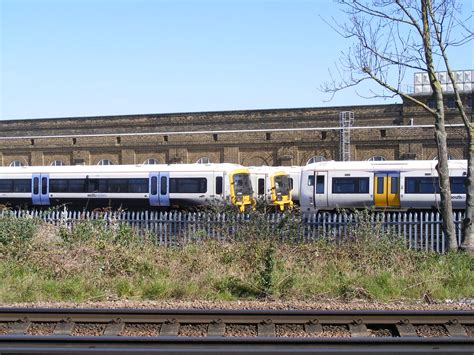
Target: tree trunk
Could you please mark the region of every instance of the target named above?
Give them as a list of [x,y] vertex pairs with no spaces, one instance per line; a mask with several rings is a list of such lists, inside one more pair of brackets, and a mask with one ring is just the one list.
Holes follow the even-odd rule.
[[443,220],[443,230],[448,243],[449,250],[458,250],[458,244],[456,238],[452,209],[451,191],[449,179],[448,158],[447,137],[444,120],[444,109],[443,96],[441,92],[437,92],[436,95],[438,103],[438,111],[435,120],[435,137],[437,145],[438,155],[438,162],[436,166],[438,173],[441,200],[440,207],[441,213]]
[[472,255],[474,255],[474,229],[472,225],[473,221],[474,211],[474,183],[473,185],[474,171],[474,127],[466,127],[468,138],[469,145],[468,146],[468,165],[466,181],[466,214],[464,219],[462,228],[464,239],[463,238],[462,249],[468,251]]

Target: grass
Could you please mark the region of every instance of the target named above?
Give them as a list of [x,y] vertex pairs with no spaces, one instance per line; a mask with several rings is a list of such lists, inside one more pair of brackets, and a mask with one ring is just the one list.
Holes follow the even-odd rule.
[[[407,249],[399,240],[373,229],[360,227],[353,234],[353,238],[337,242],[321,239],[305,244],[283,243],[259,226],[249,226],[248,230],[229,242],[205,241],[192,243],[177,247],[159,247],[149,238],[137,236],[127,225],[106,226],[103,222],[83,222],[72,231],[43,224],[33,219],[15,219],[5,218],[0,220],[0,303],[47,301],[80,301],[116,299],[147,300],[181,299],[226,300],[250,299],[299,300],[335,299],[344,300],[363,299],[373,301],[418,300],[427,295],[438,300],[472,297],[474,293],[473,258],[464,253],[437,254],[432,252],[418,252]],[[252,229],[259,232],[251,235]]]

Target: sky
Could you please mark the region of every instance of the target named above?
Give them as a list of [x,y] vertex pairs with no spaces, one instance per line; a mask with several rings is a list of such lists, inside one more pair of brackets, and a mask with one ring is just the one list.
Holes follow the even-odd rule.
[[[331,101],[329,95],[321,91],[321,85],[330,79],[329,70],[333,70],[341,52],[349,47],[352,42],[340,37],[323,19],[341,18],[340,8],[330,0],[219,0],[154,0],[0,0],[0,120],[161,113],[362,105],[400,102],[395,99],[368,100],[359,96],[354,88],[337,94]],[[474,69],[472,44],[469,48],[450,57],[452,69]],[[465,0],[465,8],[472,13],[473,0]]]

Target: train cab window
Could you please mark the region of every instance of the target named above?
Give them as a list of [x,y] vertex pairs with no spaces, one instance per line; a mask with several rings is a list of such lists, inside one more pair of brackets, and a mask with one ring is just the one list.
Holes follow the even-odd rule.
[[405,193],[424,194],[428,194],[439,193],[440,191],[438,179],[437,177],[405,177]]
[[[205,193],[207,190],[207,178],[170,178],[170,184],[169,193]],[[162,195],[163,193],[163,179],[162,181]]]
[[258,180],[258,184],[257,193],[259,195],[264,195],[265,193],[265,180],[263,178],[259,178]]
[[293,178],[290,178],[288,179],[289,183],[289,187],[292,191],[294,186],[293,179]]
[[218,195],[222,194],[223,188],[223,178],[221,176],[217,176],[219,177],[216,177],[216,194]]
[[325,193],[324,189],[325,181],[325,177],[323,176],[317,176],[316,181],[316,194],[323,194]]
[[160,194],[163,195],[167,195],[168,185],[167,187],[168,181],[168,180],[166,176],[162,176],[161,178],[160,189]]
[[382,176],[378,177],[377,178],[377,194],[383,194],[384,192],[384,177]]
[[354,177],[341,177],[339,178],[333,178],[332,183],[332,192],[336,194],[355,193],[369,193],[369,178],[367,177],[360,178]]
[[151,181],[151,189],[150,191],[151,195],[157,195],[157,178],[156,176],[152,176]]
[[307,185],[310,186],[314,186],[314,175],[310,175],[309,177],[308,175],[308,181]]
[[451,177],[450,180],[451,188],[451,192],[454,194],[466,194],[466,187],[465,183],[466,181],[466,177]]

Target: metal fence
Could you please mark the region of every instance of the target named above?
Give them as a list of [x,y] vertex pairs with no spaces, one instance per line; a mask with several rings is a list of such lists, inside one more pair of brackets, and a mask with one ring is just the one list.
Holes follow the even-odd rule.
[[[380,234],[387,233],[404,239],[409,247],[419,250],[445,251],[448,245],[441,227],[442,220],[439,213],[431,212],[380,212],[376,213],[362,212],[348,213],[344,212],[334,213],[322,213],[307,215],[295,214],[267,214],[253,213],[247,214],[173,211],[169,212],[144,211],[138,212],[125,211],[105,212],[51,211],[23,210],[21,211],[0,211],[0,219],[7,216],[37,218],[54,225],[72,230],[80,223],[86,221],[96,221],[107,227],[116,227],[123,223],[127,224],[138,233],[152,237],[159,245],[170,245],[205,239],[223,240],[232,237],[236,238],[248,235],[270,235],[283,241],[307,242],[321,238],[330,238],[337,241],[352,237],[364,229],[367,233],[376,232]],[[456,212],[454,217],[458,246],[462,239],[461,230],[464,213]]]

